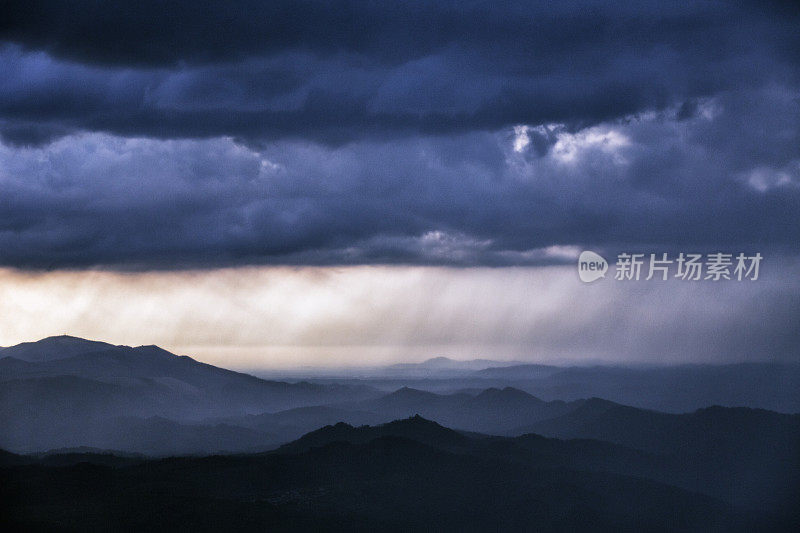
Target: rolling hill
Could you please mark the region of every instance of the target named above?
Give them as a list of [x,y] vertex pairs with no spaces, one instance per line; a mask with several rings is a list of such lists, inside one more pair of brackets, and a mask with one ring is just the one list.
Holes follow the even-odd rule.
[[[269,381],[199,362],[187,356],[177,356],[155,346],[117,346],[70,337],[51,337],[38,342],[3,348],[0,356],[0,447],[25,452],[41,451],[79,444],[104,448],[106,442],[118,442],[116,427],[124,421],[140,420],[139,425],[147,425],[146,419],[163,418],[177,423],[197,425],[208,419],[274,412],[293,408],[377,396],[376,392],[366,386]],[[176,450],[188,452],[199,449],[193,444]],[[265,438],[262,447],[275,445],[274,438]],[[212,445],[210,450],[229,449]],[[175,435],[184,435],[187,431],[176,431]]]
[[374,427],[328,426],[276,451],[268,454],[169,459],[156,461],[121,460],[117,465],[106,456],[87,454],[83,462],[74,454],[64,459],[51,456],[40,461],[5,455],[0,463],[0,496],[9,508],[0,521],[11,528],[94,530],[105,529],[110,524],[123,529],[173,529],[213,530],[221,523],[241,531],[269,530],[348,531],[365,529],[391,531],[434,529],[440,531],[535,530],[544,531],[793,531],[799,523],[797,515],[737,507],[716,498],[638,475],[614,473],[614,465],[628,465],[629,470],[655,468],[652,457],[598,441],[562,441],[534,436],[518,438],[496,438],[458,433],[418,417]]

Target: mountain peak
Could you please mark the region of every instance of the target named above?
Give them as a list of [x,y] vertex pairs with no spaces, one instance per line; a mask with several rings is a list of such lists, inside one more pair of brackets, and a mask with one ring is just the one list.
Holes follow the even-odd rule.
[[37,341],[21,343],[10,347],[4,348],[2,353],[4,357],[11,357],[30,362],[42,362],[68,358],[73,356],[112,348],[113,345],[103,342],[90,340],[68,335],[59,335],[47,337]]
[[429,394],[429,392],[418,389],[413,388],[406,386],[404,386],[394,392],[393,394],[402,395],[412,395],[423,394],[421,395]]
[[346,442],[354,444],[366,443],[382,437],[399,437],[429,445],[449,447],[462,445],[468,439],[462,434],[416,414],[409,418],[397,420],[380,425],[355,427],[342,422],[324,427],[306,434],[294,442],[281,446],[278,451],[292,453],[304,451],[316,447],[322,447],[335,442]]
[[411,428],[416,429],[423,428],[441,430],[449,432],[454,431],[441,425],[434,421],[425,418],[418,414],[412,416],[404,419],[395,420],[375,427],[383,428],[384,430],[409,429]]
[[437,356],[439,357],[434,357],[426,360],[421,364],[429,364],[450,363],[455,362],[454,360],[444,356]]
[[484,390],[475,397],[477,399],[488,399],[510,401],[534,401],[543,402],[540,399],[522,390],[512,387],[506,387],[502,389],[492,387]]
[[106,343],[99,341],[95,341],[87,339],[66,334],[49,336],[39,340],[23,344],[48,345],[76,345],[99,344],[105,345]]
[[384,396],[383,399],[388,400],[426,400],[438,397],[435,393],[412,388],[405,386]]
[[151,356],[173,358],[177,358],[178,356],[156,345],[144,345],[142,346],[138,346],[132,349],[140,354]]
[[101,341],[96,341],[66,334],[54,335],[46,337],[36,341],[25,342],[18,345],[30,345],[35,344],[39,345],[56,344],[109,344]]
[[604,413],[612,409],[623,406],[617,403],[597,397],[593,397],[583,400],[577,400],[578,406],[575,411],[585,414],[590,414],[595,415]]
[[110,351],[128,350],[141,356],[160,358],[175,358],[174,354],[156,345],[144,345],[133,348],[121,345],[115,345],[104,342],[91,340],[64,334],[65,335],[50,336],[36,341],[23,343],[2,349],[2,358],[8,358],[12,357],[19,360],[34,363],[60,360],[82,355]]

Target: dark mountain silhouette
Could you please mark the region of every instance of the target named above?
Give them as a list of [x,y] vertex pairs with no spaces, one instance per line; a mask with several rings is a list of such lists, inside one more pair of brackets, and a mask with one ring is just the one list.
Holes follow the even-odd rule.
[[787,415],[759,409],[741,408],[728,408],[717,406],[701,409],[691,413],[675,414],[639,409],[596,398],[572,403],[576,407],[566,414],[519,428],[516,432],[525,433],[531,432],[562,438],[590,438],[603,440],[658,453],[678,453],[686,449],[710,454],[719,452],[726,441],[738,448],[762,445],[771,446],[780,441],[800,447],[800,415]]
[[4,450],[0,450],[0,468],[4,468],[23,465],[34,464],[38,461],[30,457],[20,455],[8,452]]
[[307,434],[295,441],[280,447],[278,452],[297,452],[306,451],[311,448],[324,446],[335,442],[364,443],[380,437],[392,436],[405,438],[434,447],[444,449],[451,449],[466,445],[469,439],[460,433],[423,418],[418,415],[407,419],[395,421],[376,426],[364,426],[356,428],[343,422],[327,426]]
[[[409,418],[373,427],[355,427],[341,423],[316,430],[280,448],[279,452],[299,452],[340,442],[359,444],[381,437],[394,436],[406,438],[455,453],[467,453],[489,460],[505,460],[541,468],[563,468],[613,473],[651,479],[695,492],[702,493],[748,508],[765,510],[782,515],[791,514],[796,498],[800,496],[800,443],[797,428],[785,423],[778,426],[764,442],[764,448],[756,451],[749,442],[738,442],[735,430],[723,438],[731,444],[723,445],[712,437],[712,441],[695,440],[696,446],[661,453],[641,450],[595,439],[562,440],[530,434],[509,438],[454,431],[417,416]],[[761,457],[771,448],[777,448],[770,457]]]
[[[610,444],[591,441],[566,442],[534,436],[511,439],[467,436],[417,417],[375,427],[356,428],[342,424],[321,429],[271,454],[172,459],[139,463],[129,460],[116,465],[104,455],[86,454],[84,462],[73,455],[62,459],[52,456],[36,462],[7,456],[0,471],[0,496],[9,509],[0,519],[9,528],[98,530],[111,524],[120,529],[216,529],[221,524],[237,530],[430,530],[445,531],[528,530],[549,531],[791,531],[799,524],[794,513],[781,516],[762,511],[736,508],[717,499],[638,477],[617,474],[589,465],[571,465],[569,457],[612,456],[616,453],[645,465],[651,458]],[[541,461],[553,463],[542,468]]]
[[142,463],[148,460],[147,456],[127,453],[117,450],[105,450],[88,447],[79,447],[77,448],[67,448],[43,454],[31,455],[18,455],[0,450],[0,468],[27,465],[37,465],[61,467],[70,466],[83,463],[115,467],[122,467]]
[[598,439],[666,456],[682,465],[675,471],[694,472],[700,488],[735,502],[757,505],[767,499],[784,499],[800,495],[800,415],[786,415],[758,409],[712,407],[685,414],[670,414],[638,409],[592,398],[568,414],[533,424],[519,430],[553,437]]

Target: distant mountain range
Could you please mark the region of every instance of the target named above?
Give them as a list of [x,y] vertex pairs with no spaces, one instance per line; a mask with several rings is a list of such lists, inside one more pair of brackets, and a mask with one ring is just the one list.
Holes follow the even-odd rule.
[[457,360],[449,358],[440,356],[428,359],[420,363],[403,363],[391,365],[384,367],[384,371],[389,374],[400,373],[411,375],[417,374],[430,376],[442,372],[450,374],[453,372],[470,372],[492,368],[499,368],[523,364],[517,361],[501,361],[485,359]]
[[[545,400],[512,386],[477,388],[444,395],[403,386],[387,394],[365,381],[312,383],[266,380],[201,363],[185,356],[177,356],[155,346],[118,346],[63,335],[0,349],[0,448],[27,453],[82,446],[156,455],[244,452],[272,449],[322,426],[342,422],[373,425],[418,414],[458,430],[509,436],[531,433],[567,438],[595,438],[659,453],[679,441],[703,445],[699,440],[685,440],[693,434],[709,440],[714,433],[698,430],[708,417],[726,421],[724,439],[737,429],[735,424],[777,426],[796,423],[796,418],[753,410],[718,410],[675,415],[634,408],[601,399]],[[523,377],[540,374],[547,381],[574,379],[579,384],[593,374],[611,383],[631,374],[641,376],[638,386],[619,384],[632,390],[646,382],[658,393],[655,370],[627,369],[561,369],[539,365],[478,370],[471,373]],[[665,381],[678,391],[686,390],[680,383],[705,383],[716,371],[733,375],[738,381],[752,367],[697,367],[700,378],[684,369],[664,369]],[[424,363],[430,367],[449,368],[459,364],[441,357]],[[768,385],[759,381],[759,387],[781,391],[787,388],[786,380]],[[765,380],[765,367],[759,366],[755,378]],[[468,364],[483,365],[487,360],[477,360]],[[605,385],[585,385],[588,390]]]
[[740,363],[720,365],[685,365],[658,367],[595,366],[558,368],[539,365],[524,365],[480,370],[472,374],[476,381],[487,380],[494,383],[513,386],[533,393],[542,398],[569,400],[591,397],[599,397],[628,405],[671,412],[685,412],[712,405],[757,407],[787,413],[800,413],[800,363]]
[[632,406],[676,413],[691,411],[712,405],[753,407],[788,413],[800,412],[800,363],[770,362],[711,365],[706,364],[651,367],[614,365],[560,366],[480,359],[461,361],[438,357],[423,362],[376,367],[363,367],[352,369],[309,369],[293,371],[254,371],[257,375],[272,379],[297,379],[300,374],[312,382],[366,385],[388,392],[406,387],[446,394],[457,392],[477,393],[483,389],[512,387],[546,400],[572,400],[597,397]]
[[381,397],[348,404],[364,411],[380,413],[387,419],[401,418],[419,414],[448,426],[466,430],[495,434],[507,434],[521,426],[564,414],[577,407],[579,403],[568,404],[561,401],[546,402],[518,389],[509,387],[502,389],[489,388],[475,394],[461,393],[443,395],[407,388],[403,388]]

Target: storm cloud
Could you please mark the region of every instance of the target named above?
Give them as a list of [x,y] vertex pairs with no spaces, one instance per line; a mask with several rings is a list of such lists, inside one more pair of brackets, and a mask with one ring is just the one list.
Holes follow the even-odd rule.
[[648,109],[660,109],[732,89],[758,88],[771,83],[797,86],[800,39],[796,31],[800,12],[789,4],[706,2],[672,5],[657,2],[605,3],[548,3],[514,2],[500,6],[483,2],[203,2],[46,2],[9,2],[0,35],[8,44],[2,54],[5,81],[0,94],[7,138],[31,142],[77,129],[162,138],[228,135],[253,140],[294,136],[338,143],[365,136],[501,129],[510,125],[556,122],[585,126]]
[[[791,249],[800,239],[799,112],[791,94],[775,90],[762,92],[756,105],[746,95],[730,94],[700,103],[694,117],[677,119],[680,109],[634,116],[570,133],[565,126],[556,124],[447,136],[414,136],[388,142],[364,140],[334,147],[294,140],[273,141],[257,149],[229,138],[158,140],[91,133],[73,135],[39,147],[0,147],[3,190],[0,241],[6,265],[40,268],[102,264],[126,268],[172,268],[275,263],[304,264],[404,263],[470,265],[520,265],[572,261],[579,246],[606,249],[654,247],[663,252],[683,247],[776,250]],[[763,132],[749,124],[766,122],[765,112],[780,135],[763,145]]]
[[0,26],[0,250],[0,264],[20,268],[102,267],[120,269],[173,269],[261,264],[313,264],[538,265],[572,261],[579,249],[665,251],[679,249],[792,252],[800,238],[800,11],[790,3],[563,3],[393,2],[120,2],[83,2],[7,2]]

